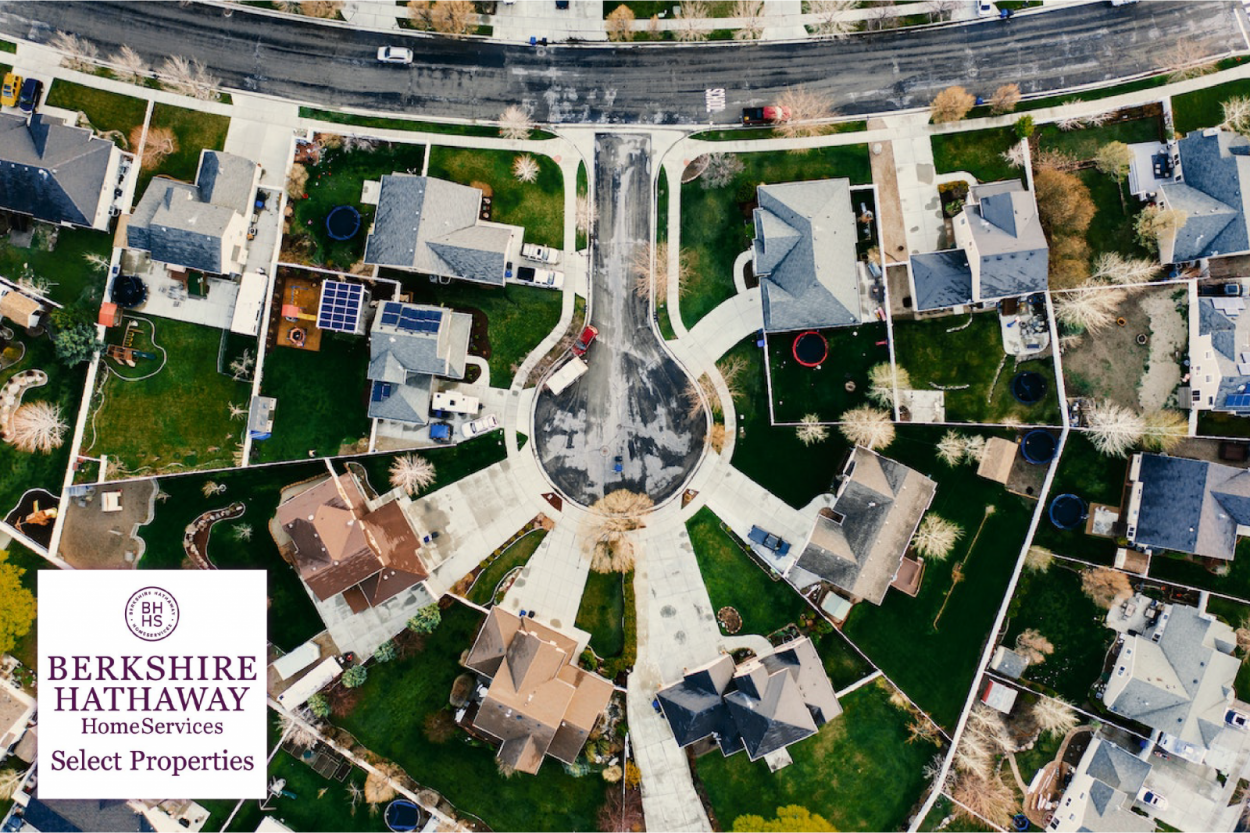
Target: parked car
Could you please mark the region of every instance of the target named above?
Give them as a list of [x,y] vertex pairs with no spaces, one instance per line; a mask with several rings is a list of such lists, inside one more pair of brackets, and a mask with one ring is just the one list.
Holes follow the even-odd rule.
[[1167,809],[1168,803],[1167,799],[1153,790],[1144,788],[1138,794],[1137,799],[1142,803],[1154,808],[1158,811],[1162,811]]
[[445,444],[450,444],[453,439],[453,432],[452,427],[449,423],[443,422],[432,422],[429,428],[429,434],[432,441]]
[[378,61],[384,63],[408,65],[412,63],[414,58],[414,54],[412,49],[401,47],[386,46],[378,48],[377,57]]
[[791,117],[791,111],[789,107],[773,105],[769,106],[742,108],[742,125],[752,125],[777,124],[789,121]]
[[555,270],[543,269],[536,269],[532,267],[522,266],[517,269],[517,280],[548,288],[561,289],[563,285],[563,273]]
[[1197,293],[1201,296],[1214,296],[1237,297],[1242,296],[1244,292],[1243,286],[1240,282],[1234,281],[1229,282],[1199,284]]
[[472,438],[496,429],[500,427],[499,421],[496,415],[492,414],[467,423],[462,427],[462,431],[465,438]]
[[551,247],[534,244],[523,244],[521,252],[523,257],[535,261],[554,265],[559,262],[561,253],[558,249]]
[[4,76],[3,84],[0,88],[0,105],[12,107],[16,105],[20,94],[20,90],[23,83],[23,78],[11,72]]
[[585,356],[589,347],[598,335],[598,331],[596,327],[592,325],[587,325],[584,329],[572,348],[573,354],[579,358]]
[[1250,715],[1238,710],[1232,709],[1228,709],[1225,715],[1225,721],[1229,726],[1245,730],[1250,724]]
[[24,112],[32,112],[38,106],[43,88],[43,82],[34,78],[28,78],[24,82],[21,88],[18,103],[18,108]]

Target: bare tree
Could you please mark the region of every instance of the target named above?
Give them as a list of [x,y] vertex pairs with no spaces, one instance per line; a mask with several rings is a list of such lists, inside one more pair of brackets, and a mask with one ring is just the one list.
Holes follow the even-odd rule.
[[306,16],[324,19],[338,19],[344,5],[343,0],[305,0],[301,3],[300,12]]
[[1123,457],[1140,442],[1146,429],[1145,422],[1141,415],[1123,406],[1103,400],[1094,405],[1087,414],[1091,442],[1100,452],[1109,456]]
[[788,88],[778,96],[777,102],[778,106],[789,112],[789,118],[775,127],[776,132],[784,138],[801,138],[820,135],[824,133],[826,129],[824,122],[835,114],[826,96],[802,86]]
[[1013,144],[1005,151],[1000,154],[1000,157],[1010,166],[1014,168],[1023,168],[1027,161],[1027,157],[1024,142],[1018,142]]
[[46,454],[61,446],[67,426],[63,419],[59,405],[46,401],[37,401],[23,404],[11,415],[9,425],[10,441],[18,450],[29,453],[38,451]]
[[1230,130],[1245,135],[1250,135],[1250,97],[1234,97],[1222,102],[1223,120],[1221,127],[1226,130]]
[[1014,83],[1010,83],[998,87],[989,100],[991,112],[996,115],[1012,112],[1021,100],[1021,92],[1018,85]]
[[903,367],[884,362],[873,366],[869,372],[869,382],[868,397],[877,404],[887,408],[893,408],[895,386],[900,390],[912,390],[912,383],[908,371]]
[[1083,288],[1055,293],[1053,297],[1055,315],[1058,321],[1069,327],[1084,332],[1097,332],[1109,326],[1115,319],[1115,313],[1122,298],[1122,293],[1104,289]]
[[252,540],[253,530],[250,524],[239,524],[233,528],[232,532],[234,537],[237,541],[246,542]]
[[1042,696],[1034,704],[1030,713],[1042,734],[1053,733],[1063,735],[1075,728],[1079,722],[1079,717],[1073,706],[1064,699]]
[[949,556],[955,545],[963,536],[964,532],[960,525],[932,513],[927,513],[912,538],[912,545],[920,555],[935,561],[943,561]]
[[969,773],[962,773],[955,779],[951,788],[951,796],[954,800],[953,813],[974,824],[982,824],[981,818],[987,819],[997,825],[1007,826],[1018,807],[1015,790],[1004,781],[1000,773],[994,772],[983,778]]
[[705,40],[711,35],[711,25],[707,22],[711,15],[709,5],[701,0],[680,0],[679,9],[678,27],[674,33],[677,40],[686,42]]
[[823,38],[844,39],[855,30],[856,22],[848,13],[858,6],[857,0],[811,0],[808,5],[808,12],[817,16],[813,34]]
[[633,286],[635,295],[640,298],[649,298],[654,283],[655,297],[660,300],[666,299],[670,280],[676,278],[679,296],[684,296],[688,290],[687,279],[690,267],[688,252],[679,252],[677,263],[677,272],[675,276],[670,274],[670,251],[667,241],[654,246],[654,259],[652,255],[652,248],[648,243],[637,249],[631,262],[635,277]]
[[1015,651],[1026,659],[1028,663],[1033,665],[1043,663],[1046,657],[1054,652],[1054,644],[1036,629],[1030,627],[1018,635],[1015,644]]
[[622,3],[609,13],[605,19],[608,36],[610,41],[629,41],[632,37],[632,28],[635,21],[635,14],[628,6]]
[[306,166],[301,163],[293,163],[287,178],[287,184],[286,188],[289,199],[302,199],[306,193],[306,187],[309,176],[309,172]]
[[115,65],[115,72],[119,80],[129,83],[140,83],[151,71],[149,66],[137,52],[127,45],[122,45],[119,51],[110,58],[110,62]]
[[501,136],[506,139],[523,140],[528,139],[535,125],[528,111],[519,105],[509,105],[501,114],[499,118],[500,132]]
[[951,20],[954,12],[961,4],[961,0],[930,0],[928,13],[930,22],[946,22]]
[[620,489],[607,494],[591,506],[588,514],[586,536],[591,545],[591,570],[602,573],[617,572],[624,573],[633,568],[634,561],[634,547],[629,533],[645,526],[644,517],[654,507],[651,497],[624,489]]
[[967,437],[952,429],[947,431],[937,445],[938,458],[948,466],[957,466],[963,461],[967,444]]
[[896,13],[892,2],[883,2],[871,7],[868,12],[868,16],[865,21],[865,26],[868,31],[882,31],[900,27],[900,21]]
[[763,0],[736,0],[734,12],[734,17],[738,18],[741,22],[734,35],[735,40],[742,41],[757,40],[762,36],[763,28]]
[[436,479],[436,473],[434,465],[424,458],[418,455],[410,453],[395,457],[389,469],[389,481],[392,487],[401,489],[411,496],[433,484]]
[[201,491],[205,498],[209,498],[215,495],[223,493],[226,489],[226,485],[218,483],[209,479],[202,484]]
[[592,230],[597,219],[597,210],[589,195],[585,194],[577,194],[575,201],[575,225],[577,230],[588,234]]
[[54,36],[48,41],[48,46],[63,53],[62,65],[73,70],[85,72],[91,72],[98,57],[98,49],[92,42],[73,34],[58,30]]
[[1167,453],[1175,449],[1188,435],[1188,420],[1185,415],[1173,410],[1156,410],[1145,415],[1145,426],[1142,439],[1143,445],[1146,449]]
[[931,103],[931,119],[933,123],[942,123],[960,120],[972,109],[976,102],[974,96],[969,93],[961,86],[951,86],[938,93]]
[[1161,268],[1159,264],[1147,258],[1136,258],[1126,257],[1115,252],[1100,254],[1094,262],[1092,278],[1105,284],[1128,285],[1149,283],[1157,276]]
[[255,358],[250,349],[246,349],[230,363],[229,368],[235,381],[242,381],[249,378],[255,363]]
[[26,770],[14,767],[0,770],[0,801],[7,801],[11,799],[14,793],[26,775]]
[[1025,568],[1031,572],[1046,573],[1050,568],[1054,559],[1054,553],[1048,549],[1033,544],[1028,550],[1025,557]]
[[412,0],[408,5],[410,20],[418,27],[454,37],[459,37],[470,33],[476,26],[477,16],[471,0]]
[[249,410],[248,408],[237,405],[233,402],[229,402],[228,407],[231,420],[238,420],[247,417]]
[[[971,464],[979,464],[983,458],[988,448],[988,440],[984,437],[980,435],[973,435],[968,437],[965,443],[964,456],[964,462]],[[1003,424],[1007,424],[1005,419]]]
[[1173,46],[1164,54],[1163,65],[1171,71],[1170,79],[1172,82],[1200,77],[1215,71],[1216,65],[1212,58],[1198,42],[1188,38],[1181,38],[1174,41]]
[[731,153],[715,153],[708,155],[705,167],[699,177],[701,185],[705,190],[727,186],[743,171],[744,165],[739,155]]
[[828,437],[829,431],[827,426],[821,424],[817,414],[811,413],[803,416],[796,430],[798,438],[806,447],[825,441]]
[[1129,577],[1124,573],[1108,567],[1091,567],[1081,572],[1082,590],[1097,606],[1107,610],[1131,596],[1133,591]]
[[209,100],[216,97],[216,88],[220,86],[220,80],[209,72],[203,63],[196,59],[189,60],[181,55],[172,55],[162,63],[159,73],[162,77],[162,86],[174,92],[201,100]]
[[893,442],[895,435],[895,428],[889,413],[869,406],[862,406],[842,413],[840,430],[849,442],[873,450],[887,447]]
[[288,712],[279,710],[278,715],[279,728],[282,736],[297,746],[310,747],[314,746],[319,740],[318,735],[303,722]]
[[1144,209],[1138,216],[1135,222],[1135,230],[1139,243],[1155,252],[1160,247],[1160,241],[1170,239],[1185,226],[1189,215],[1183,210],[1175,208],[1164,208],[1158,205],[1151,205]]
[[532,183],[537,180],[540,168],[536,159],[531,154],[522,154],[515,157],[512,168],[513,173],[517,180],[526,183]]

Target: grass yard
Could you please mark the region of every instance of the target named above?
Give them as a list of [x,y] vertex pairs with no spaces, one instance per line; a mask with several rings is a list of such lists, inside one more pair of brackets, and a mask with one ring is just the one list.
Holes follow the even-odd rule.
[[1226,413],[1219,413],[1208,411],[1200,411],[1197,428],[1197,436],[1204,437],[1220,437],[1243,438],[1250,437],[1250,419]]
[[1172,101],[1175,130],[1183,135],[1193,130],[1217,126],[1223,122],[1222,102],[1235,97],[1242,97],[1250,95],[1250,79],[1241,79],[1173,96]]
[[817,496],[830,490],[833,479],[850,447],[840,433],[831,430],[828,440],[808,447],[799,440],[793,427],[773,426],[770,422],[763,363],[763,351],[755,346],[754,336],[749,336],[725,355],[740,358],[745,366],[739,378],[742,394],[734,400],[739,432],[731,463],[750,478],[793,507],[800,508]]
[[[882,453],[935,479],[938,485],[930,512],[961,525],[965,534],[945,561],[928,561],[921,591],[916,599],[900,593],[888,593],[880,607],[863,602],[853,609],[843,631],[860,649],[934,719],[949,730],[953,728],[970,687],[981,654],[1023,542],[1034,504],[1006,492],[1000,484],[978,477],[973,466],[948,467],[936,458],[936,444],[946,429],[940,426],[899,426],[896,440]],[[961,564],[962,581],[954,581],[954,566]],[[986,508],[992,506],[995,511],[987,516]]]
[[749,208],[754,208],[757,185],[839,177],[848,177],[852,185],[866,185],[872,181],[867,145],[854,145],[813,149],[798,154],[780,151],[738,154],[745,167],[730,183],[721,188],[707,189],[697,180],[681,187],[681,248],[690,259],[685,295],[681,302],[681,319],[688,328],[735,293],[732,269],[736,257],[750,246],[754,232]]
[[[158,487],[171,497],[157,502],[154,520],[139,530],[148,547],[137,565],[141,569],[179,569],[186,558],[181,542],[184,529],[203,513],[241,500],[246,506],[245,513],[238,519],[213,525],[207,549],[209,559],[220,569],[262,569],[268,572],[269,640],[286,651],[292,650],[325,628],[297,573],[281,556],[268,531],[268,524],[275,514],[283,487],[326,474],[325,464],[318,462],[262,467],[199,475],[160,478]],[[205,499],[202,489],[208,480],[227,487],[223,493]],[[242,540],[236,531],[244,525],[252,529],[251,540]]]
[[[424,493],[429,494],[505,459],[507,454],[502,431],[495,431],[473,440],[448,447],[423,449],[418,453],[436,466],[436,480]],[[405,452],[358,456],[351,458],[365,469],[371,486],[380,493],[390,490],[389,469],[393,459]]]
[[202,150],[223,150],[230,122],[229,117],[158,103],[153,108],[148,130],[167,128],[173,131],[177,144],[177,149],[163,160],[155,169],[141,172],[136,194],[138,199],[145,193],[147,184],[153,176],[158,174],[193,183],[197,171]]
[[944,831],[944,833],[988,833],[998,829],[976,821],[971,821],[963,815],[955,815],[955,806],[949,798],[943,794],[937,800],[918,828],[921,831]]
[[1086,233],[1086,240],[1093,257],[1105,252],[1117,252],[1128,257],[1139,257],[1158,261],[1156,256],[1138,242],[1134,228],[1137,216],[1144,208],[1144,203],[1128,194],[1128,184],[1124,184],[1124,203],[1120,198],[1120,190],[1113,178],[1094,169],[1085,169],[1075,173],[1089,189],[1096,211]]
[[427,718],[446,708],[453,680],[463,671],[458,658],[472,643],[483,615],[459,603],[443,611],[441,626],[420,643],[421,648],[402,659],[371,667],[368,681],[361,687],[361,698],[351,713],[337,722],[373,752],[396,762],[419,782],[442,793],[456,808],[479,816],[494,830],[597,830],[595,816],[605,797],[605,783],[595,775],[573,779],[557,762],[547,761],[537,776],[519,775],[508,779],[499,774],[492,747],[468,739],[461,731],[444,743],[432,742],[423,729]]
[[[793,343],[798,333],[768,335],[768,347],[772,388],[773,415],[776,423],[796,423],[807,414],[816,414],[823,423],[837,421],[845,411],[867,402],[869,371],[872,366],[890,361],[886,323],[881,322],[852,327],[833,328],[819,331],[829,343],[829,357],[820,368],[804,367],[793,356]],[[846,390],[849,383],[854,384],[854,391]]]
[[1228,595],[1250,604],[1250,539],[1243,538],[1238,540],[1234,558],[1228,573],[1224,575],[1218,575],[1199,562],[1179,553],[1156,552],[1152,557],[1148,574],[1151,579],[1164,582],[1175,582]]
[[1101,147],[1114,141],[1129,144],[1159,141],[1163,136],[1162,118],[1154,117],[1113,123],[1098,127],[1087,127],[1065,131],[1053,124],[1046,124],[1037,129],[1034,138],[1039,148],[1058,150],[1080,161],[1093,160]]
[[370,436],[370,422],[367,413],[369,346],[366,338],[338,333],[325,333],[320,343],[320,351],[314,352],[279,346],[267,353],[261,393],[278,398],[272,438],[254,444],[253,456],[257,462],[306,459],[313,449],[319,457],[339,454],[342,446]]
[[[166,319],[131,317],[155,323],[155,342],[167,352],[167,363],[154,377],[138,381],[126,381],[111,373],[103,384],[103,402],[97,405],[84,439],[84,453],[114,456],[135,475],[233,465],[233,455],[242,438],[244,423],[230,418],[228,406],[231,402],[245,407],[250,397],[250,386],[217,371],[217,356],[222,335],[220,330]],[[147,361],[154,369],[157,362]]]
[[[1207,602],[1207,611],[1213,614],[1235,629],[1245,626],[1250,623],[1250,606],[1212,595]],[[1239,652],[1242,662],[1234,682],[1234,688],[1238,699],[1245,701],[1250,699],[1250,664],[1245,661],[1247,655],[1243,652]]]
[[[203,833],[217,833],[222,830],[225,822],[239,802],[237,799],[196,799],[197,803],[204,807],[211,814],[202,829]],[[240,813],[245,811],[241,808]]]
[[137,148],[129,146],[129,137],[134,128],[143,124],[146,115],[147,101],[69,82],[59,78],[51,86],[46,101],[47,105],[84,113],[92,127],[100,134],[115,132],[122,137],[110,136],[121,148],[134,152]]
[[1056,560],[1045,574],[1027,571],[1023,574],[1010,607],[1008,625],[1002,644],[1011,649],[1016,639],[1026,629],[1036,629],[1052,642],[1056,650],[1041,663],[1029,666],[1024,675],[1025,679],[1044,691],[1054,693],[1076,705],[1083,705],[1089,698],[1090,688],[1100,678],[1107,649],[1115,634],[1104,625],[1105,611],[1095,605],[1081,590],[1081,581],[1077,568]]
[[491,387],[509,388],[512,383],[515,371],[525,359],[559,323],[562,306],[562,293],[548,289],[508,284],[502,288],[485,286],[465,281],[454,281],[446,285],[436,284],[421,276],[384,270],[383,274],[402,280],[405,291],[413,296],[413,303],[447,306],[457,311],[484,314],[486,322],[484,339],[479,337],[477,314],[468,353],[487,359],[490,369]]
[[59,404],[62,421],[67,425],[61,445],[49,454],[22,452],[8,442],[0,444],[0,518],[7,516],[28,489],[43,488],[59,496],[69,462],[73,431],[82,396],[88,364],[84,363],[70,369],[57,360],[52,342],[48,336],[33,337],[14,327],[16,339],[5,351],[6,358],[16,356],[16,344],[25,344],[25,353],[20,361],[0,373],[0,385],[4,384],[15,374],[26,370],[41,369],[48,374],[48,385],[28,389],[22,401],[26,403],[47,401]]
[[908,814],[926,786],[922,768],[936,751],[926,743],[907,743],[909,714],[891,705],[886,688],[876,683],[857,690],[841,701],[845,713],[824,726],[817,735],[788,747],[794,763],[773,774],[763,761],[751,762],[744,753],[725,758],[716,750],[697,759],[697,775],[704,785],[720,829],[729,830],[738,816],[753,814],[772,820],[780,807],[797,804],[827,819],[836,830],[897,830],[906,825]]
[[936,172],[941,174],[965,171],[982,183],[1023,178],[1022,169],[1010,167],[1001,155],[1018,141],[1013,127],[1003,127],[982,130],[940,134],[932,137],[931,141]]
[[483,606],[488,606],[495,601],[495,591],[501,581],[514,569],[525,565],[546,536],[546,530],[536,529],[521,537],[495,558],[479,575],[466,595],[469,600]]
[[30,248],[20,248],[11,244],[7,236],[0,236],[0,275],[16,280],[26,275],[49,283],[48,297],[64,306],[79,303],[96,308],[103,298],[107,267],[101,268],[88,260],[88,256],[98,256],[108,262],[112,251],[112,239],[109,234],[89,229],[57,228],[44,224],[37,224]]
[[0,52],[14,54],[16,51],[16,44],[5,40],[0,40]]
[[[711,142],[753,140],[783,138],[774,127],[732,127],[705,131],[691,135],[690,139]],[[824,131],[824,135],[858,132],[868,129],[866,120],[852,120],[828,125]]]
[[[347,125],[371,128],[416,131],[430,133],[496,138],[500,136],[499,128],[483,125],[466,125],[436,122],[425,122],[402,118],[363,116],[305,107],[300,107],[300,117]],[[536,130],[531,132],[531,139],[554,138],[554,134]]]
[[588,576],[574,627],[587,631],[590,635],[589,647],[600,657],[606,658],[619,656],[625,649],[625,634],[624,621],[625,609],[624,576],[619,573],[602,573],[591,571]]
[[[1069,434],[1049,495],[1052,500],[1056,496],[1069,493],[1077,495],[1088,503],[1101,503],[1117,507],[1121,504],[1128,463],[1127,459],[1101,455],[1083,433],[1074,431]],[[1108,566],[1114,563],[1116,544],[1114,539],[1086,535],[1082,528],[1067,530],[1058,529],[1046,516],[1038,524],[1034,542],[1059,554]]]
[[[299,262],[345,270],[363,259],[367,231],[373,222],[376,206],[362,204],[361,198],[364,181],[378,181],[384,175],[406,172],[420,174],[425,161],[425,144],[381,143],[370,149],[346,150],[342,147],[326,149],[319,164],[307,166],[306,198],[290,201],[294,211],[290,226],[292,230],[283,239],[283,257]],[[361,214],[361,228],[354,237],[344,241],[330,239],[325,223],[327,215],[338,205],[351,205]]]
[[268,768],[268,781],[278,778],[286,780],[285,790],[295,794],[295,798],[281,796],[269,802],[269,811],[260,810],[259,801],[247,801],[235,817],[230,827],[231,831],[255,831],[265,816],[272,816],[295,830],[373,831],[386,828],[380,814],[374,815],[362,797],[358,806],[353,805],[348,785],[353,784],[363,790],[366,777],[364,770],[354,767],[344,782],[328,780],[284,750],[278,750]]
[[467,148],[432,147],[428,175],[468,185],[486,184],[488,193],[493,192],[492,221],[514,224],[525,228],[525,241],[564,249],[564,185],[562,172],[558,164],[545,154],[532,154],[539,165],[539,175],[534,183],[522,183],[512,173],[513,162],[520,154],[512,152]]
[[[972,314],[970,326],[966,316],[949,316],[919,321],[899,321],[894,326],[895,353],[898,366],[907,370],[915,389],[928,390],[937,385],[945,387],[967,385],[964,389],[947,390],[945,398],[947,420],[953,422],[997,423],[1013,418],[1024,424],[1059,424],[1060,414],[1052,358],[1017,364],[1003,352],[1000,325],[996,313]],[[1015,373],[1024,370],[1035,371],[1045,379],[1048,395],[1040,402],[1028,407],[1016,401],[1010,393],[1010,383]]]

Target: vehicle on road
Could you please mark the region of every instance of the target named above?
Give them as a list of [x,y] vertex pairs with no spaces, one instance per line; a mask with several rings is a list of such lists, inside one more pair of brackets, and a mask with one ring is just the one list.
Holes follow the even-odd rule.
[[462,433],[465,438],[472,438],[496,429],[500,427],[499,421],[496,415],[491,414],[476,420],[466,423],[462,428]]
[[28,78],[24,82],[21,88],[18,103],[18,108],[24,112],[33,112],[39,103],[43,87],[43,82],[34,78]]
[[534,244],[523,244],[521,252],[522,256],[527,259],[543,263],[554,265],[559,262],[561,253],[560,250],[551,247]]
[[401,47],[385,46],[378,49],[377,56],[377,60],[383,63],[407,65],[411,64],[414,59],[414,54],[412,49]]
[[1136,798],[1142,803],[1154,808],[1158,811],[1166,810],[1168,806],[1168,802],[1166,798],[1153,790],[1143,787]]
[[1245,730],[1250,723],[1250,716],[1244,712],[1234,709],[1228,709],[1225,715],[1225,721],[1229,726]]
[[788,107],[778,106],[764,106],[764,107],[742,108],[742,124],[747,125],[757,125],[776,124],[789,121],[791,117],[791,111]]
[[0,89],[0,105],[12,107],[16,106],[23,81],[23,78],[11,72],[4,75],[3,85]]
[[432,422],[429,428],[429,436],[432,441],[444,444],[450,444],[453,439],[453,432],[452,427],[449,423],[443,422]]
[[522,266],[517,268],[517,280],[537,286],[556,289],[561,289],[563,285],[563,273],[555,270],[545,269],[535,269],[534,267]]
[[579,358],[574,357],[547,379],[546,386],[551,393],[557,395],[561,393],[588,370],[586,363]]
[[573,355],[580,358],[585,356],[589,347],[598,335],[598,331],[596,327],[592,325],[586,325],[586,326],[572,348]]

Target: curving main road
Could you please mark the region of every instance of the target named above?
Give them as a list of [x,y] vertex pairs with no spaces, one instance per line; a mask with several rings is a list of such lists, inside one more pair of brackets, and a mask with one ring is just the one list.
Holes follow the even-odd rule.
[[[0,32],[39,42],[49,41],[58,29],[89,38],[107,56],[127,44],[155,65],[172,53],[202,60],[228,87],[327,106],[460,118],[495,118],[509,104],[524,103],[540,122],[678,124],[735,122],[743,105],[769,103],[786,87],[801,84],[823,93],[846,115],[924,106],[939,89],[958,83],[986,96],[1002,83],[1017,82],[1027,94],[1115,80],[1162,67],[1168,44],[1186,37],[1209,56],[1247,50],[1242,4],[1233,0],[1145,2],[1119,7],[1096,1],[998,21],[879,33],[844,40],[800,43],[533,47],[480,41],[456,41],[407,32],[375,33],[288,16],[265,15],[237,5],[228,19],[217,5],[164,2],[44,2],[0,1]],[[383,43],[414,47],[418,62],[411,68],[377,65],[372,56]],[[707,113],[706,90],[725,89],[725,109]]]

